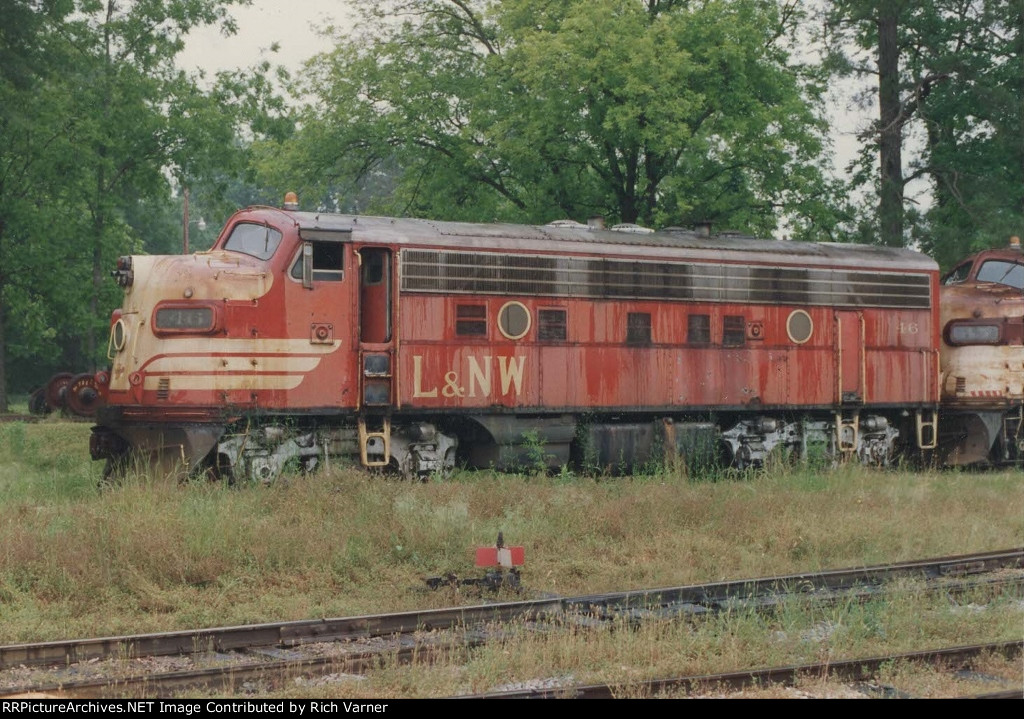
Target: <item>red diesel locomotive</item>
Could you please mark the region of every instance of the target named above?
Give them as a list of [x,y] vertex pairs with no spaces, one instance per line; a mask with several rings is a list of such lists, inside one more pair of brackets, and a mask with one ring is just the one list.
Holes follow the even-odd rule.
[[694,458],[709,450],[742,467],[761,462],[774,450],[886,463],[900,451],[935,448],[940,397],[938,267],[917,252],[876,247],[772,241],[670,228],[656,232],[630,225],[606,229],[567,221],[540,226],[438,222],[295,211],[253,207],[232,216],[212,250],[185,256],[123,256],[114,274],[126,294],[112,318],[109,372],[98,373],[99,407],[90,449],[112,469],[133,452],[156,464],[270,482],[290,465],[308,470],[340,460],[422,476],[463,463],[473,467],[558,466],[571,462],[602,471],[628,471],[653,459]]

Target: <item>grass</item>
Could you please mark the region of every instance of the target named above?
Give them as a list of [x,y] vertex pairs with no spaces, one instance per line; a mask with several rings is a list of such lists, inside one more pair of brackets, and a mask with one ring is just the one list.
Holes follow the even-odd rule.
[[1020,471],[979,473],[875,471],[850,466],[833,471],[780,467],[718,482],[698,482],[671,473],[609,480],[572,476],[502,476],[487,472],[459,474],[453,480],[410,483],[344,470],[294,477],[270,487],[174,482],[160,477],[132,476],[115,487],[99,488],[101,465],[88,460],[88,425],[50,420],[35,424],[0,423],[0,643],[18,642],[413,609],[481,601],[470,590],[426,590],[423,578],[448,572],[471,575],[474,547],[491,544],[500,530],[508,543],[525,545],[524,596],[582,593],[817,570],[1024,545],[1024,485]]
[[[343,679],[331,684],[289,687],[280,695],[359,698],[368,697],[446,696],[538,686],[538,680],[558,684],[612,683],[620,686],[620,697],[643,696],[633,684],[648,679],[707,674],[746,668],[818,663],[972,643],[1020,639],[1022,610],[1019,600],[980,598],[986,604],[951,605],[948,598],[908,592],[892,601],[842,605],[834,607],[791,605],[774,617],[745,611],[707,616],[690,622],[648,621],[632,627],[622,623],[605,626],[568,626],[556,631],[541,633],[525,628],[502,640],[427,663],[402,666],[392,662],[360,679]],[[939,683],[936,672],[892,664],[882,674],[916,696],[949,696],[967,692],[945,680],[923,693],[918,687]],[[988,660],[989,671],[1020,682],[1020,661]],[[704,694],[716,695],[716,687],[707,687]],[[990,685],[970,692],[994,691]],[[930,676],[925,682],[915,676],[922,673]]]

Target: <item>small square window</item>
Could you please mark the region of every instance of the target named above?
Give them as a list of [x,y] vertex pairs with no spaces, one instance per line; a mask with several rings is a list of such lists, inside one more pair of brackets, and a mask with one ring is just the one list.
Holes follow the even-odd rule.
[[710,343],[711,336],[710,331],[710,315],[688,315],[688,322],[687,343],[695,345],[706,345]]
[[650,313],[628,313],[626,344],[635,345],[651,344],[651,317]]
[[469,305],[461,304],[456,306],[456,334],[462,336],[486,336],[487,332],[486,321],[486,305]]
[[538,311],[538,339],[542,341],[565,341],[567,338],[567,324],[566,320],[567,314],[565,310],[557,309],[542,309]]
[[736,347],[745,345],[746,331],[746,322],[744,317],[740,316],[725,316],[724,319],[722,344],[728,347]]

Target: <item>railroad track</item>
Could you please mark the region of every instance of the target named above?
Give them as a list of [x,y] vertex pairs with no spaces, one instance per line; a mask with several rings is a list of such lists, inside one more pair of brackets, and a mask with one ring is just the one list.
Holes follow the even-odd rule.
[[[456,698],[501,699],[585,698],[595,699],[651,697],[668,694],[719,694],[772,686],[792,687],[804,679],[826,680],[846,684],[854,684],[857,691],[867,695],[912,698],[899,690],[873,681],[883,667],[899,663],[912,663],[939,668],[948,673],[963,672],[974,661],[987,655],[1000,655],[1008,659],[1019,658],[1024,650],[1024,640],[947,648],[935,650],[790,666],[615,683],[564,686],[492,692],[461,696]],[[1011,698],[1024,699],[1024,688],[997,677],[981,677],[985,680],[1002,685],[999,690],[976,696],[980,698]]]
[[[79,697],[162,693],[200,688],[230,690],[251,682],[338,672],[361,673],[386,657],[400,662],[493,639],[499,634],[484,635],[466,628],[528,620],[598,622],[614,618],[641,621],[657,617],[686,617],[717,611],[748,608],[766,612],[794,596],[816,602],[864,600],[877,596],[896,579],[922,579],[930,589],[952,594],[984,587],[993,592],[1022,592],[1024,572],[990,573],[1024,568],[1024,547],[1004,551],[946,557],[896,564],[697,585],[399,613],[216,628],[202,630],[0,646],[0,670],[58,667],[18,682],[0,678],[8,688],[0,694],[32,691]],[[99,662],[124,663],[134,661],[130,676],[89,676]],[[424,640],[425,633],[462,629],[460,637]],[[195,657],[186,668],[175,664],[173,657]],[[365,646],[377,638],[378,646]]]
[[8,423],[17,422],[34,423],[39,421],[40,417],[35,415],[15,414],[0,414],[0,423]]

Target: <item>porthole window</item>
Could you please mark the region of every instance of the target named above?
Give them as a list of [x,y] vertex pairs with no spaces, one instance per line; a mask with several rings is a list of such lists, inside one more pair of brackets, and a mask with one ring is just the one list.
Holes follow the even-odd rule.
[[511,301],[504,304],[498,314],[498,327],[501,333],[507,338],[513,340],[519,339],[526,335],[531,325],[531,315],[525,305],[516,301]]
[[813,322],[808,313],[802,310],[795,310],[789,316],[787,323],[787,332],[790,340],[797,344],[802,344],[807,342],[811,337],[813,330]]

